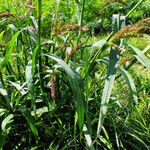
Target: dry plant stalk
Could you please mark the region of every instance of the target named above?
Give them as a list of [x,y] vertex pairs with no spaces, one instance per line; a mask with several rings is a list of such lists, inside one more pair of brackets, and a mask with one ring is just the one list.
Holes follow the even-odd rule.
[[15,18],[17,17],[13,14],[9,12],[5,12],[0,14],[0,18],[7,17],[11,17]]
[[78,49],[80,49],[80,48],[85,42],[85,41],[75,47],[73,47],[69,53],[66,53],[66,56],[68,60],[69,60]]
[[120,61],[120,65],[124,64],[129,61],[132,61],[134,59],[131,57],[127,57],[129,58],[122,58],[121,63]]
[[126,52],[126,49],[115,44],[109,44],[116,49],[118,49],[120,51]]
[[77,30],[88,31],[89,30],[87,26],[80,26],[77,24],[67,24],[63,26],[64,29],[73,30]]
[[54,102],[55,100],[56,102],[56,75],[57,74],[53,73],[50,81],[50,94]]
[[136,23],[136,25],[140,25],[144,23],[150,23],[150,17],[148,18],[146,18],[141,20]]
[[68,32],[69,31],[76,31],[81,30],[85,32],[89,30],[90,29],[86,26],[80,26],[77,24],[65,24],[65,25],[61,22],[59,22],[56,27],[56,24],[55,27],[53,29],[53,33],[56,35],[62,35]]

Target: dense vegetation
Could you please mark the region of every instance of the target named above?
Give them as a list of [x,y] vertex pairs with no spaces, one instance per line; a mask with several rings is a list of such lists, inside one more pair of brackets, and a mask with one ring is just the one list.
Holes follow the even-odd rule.
[[0,9],[0,110],[0,149],[9,150],[34,149],[65,150],[75,149],[78,150],[88,149],[95,150],[142,150],[150,150],[150,144],[150,52],[150,0],[44,0],[1,0]]

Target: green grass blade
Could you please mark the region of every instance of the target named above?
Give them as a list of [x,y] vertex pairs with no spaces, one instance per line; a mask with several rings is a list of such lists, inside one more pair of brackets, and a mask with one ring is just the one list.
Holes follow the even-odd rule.
[[0,64],[0,69],[3,69],[7,64],[8,63],[11,56],[12,51],[15,43],[19,34],[20,34],[20,31],[16,32],[14,36],[12,38],[8,45],[8,47],[7,47],[5,56],[3,60]]
[[14,82],[9,81],[11,85],[17,89],[21,94],[22,96],[26,94],[26,91],[22,88],[24,87],[19,84]]
[[[117,67],[115,68],[123,75],[125,79],[127,84],[128,84],[130,91],[131,94],[134,99],[135,103],[138,104],[138,100],[136,88],[133,80],[130,74],[125,70],[121,68]],[[106,59],[99,59],[96,61],[100,61],[106,64],[107,65],[109,65],[109,61]]]
[[34,120],[30,113],[30,112],[25,106],[21,106],[20,109],[21,112],[26,119],[27,122],[31,130],[34,135],[36,140],[38,140],[38,131],[35,125],[34,124]]
[[38,30],[38,24],[34,16],[30,16],[31,19],[36,30]]
[[40,79],[41,89],[45,88],[44,87],[43,76],[42,68],[43,52],[41,46],[41,38],[42,40],[41,35],[41,24],[42,10],[42,0],[38,0],[38,59],[39,67],[38,71]]
[[6,138],[4,134],[1,132],[0,133],[0,150],[3,150],[3,147],[5,143]]
[[94,146],[93,145],[91,137],[86,126],[87,125],[84,125],[83,130],[84,135],[88,146],[90,150],[95,150]]
[[110,55],[108,69],[107,76],[105,82],[104,89],[102,95],[101,106],[100,108],[99,119],[97,132],[97,136],[98,136],[102,128],[104,120],[106,116],[107,111],[110,98],[113,86],[114,85],[115,75],[117,71],[116,69],[118,61],[119,61],[119,56],[120,52],[117,50],[112,48],[110,52]]
[[[90,63],[89,62],[88,72],[90,72],[94,67],[96,63],[96,60],[99,58],[103,51],[104,51],[110,46],[106,43],[108,42],[104,40],[99,41],[97,44],[94,44],[99,46],[99,50],[97,51],[96,52],[90,59],[89,61]],[[94,46],[90,49],[92,50],[95,46]]]
[[79,82],[78,77],[68,65],[62,60],[56,56],[54,55],[45,54],[45,56],[46,56],[56,61],[57,61],[57,62],[66,72],[68,76],[68,79],[74,95],[74,100],[77,111],[79,122],[80,130],[82,130],[84,123],[84,112],[85,114],[84,106],[85,108],[84,104],[84,100],[83,95],[81,89],[79,85]]
[[28,88],[32,95],[33,93],[34,95],[33,91],[33,85],[32,81],[33,83],[32,69],[32,61],[29,61],[26,67],[26,71],[25,72],[26,76],[26,80],[28,87]]
[[0,117],[6,113],[8,111],[6,109],[0,108]]
[[28,32],[32,40],[37,44],[38,43],[38,39],[36,33],[29,28],[28,27]]
[[32,57],[32,75],[33,77],[35,72],[36,66],[36,58],[38,50],[38,46],[34,49]]
[[145,142],[135,135],[130,133],[126,133],[129,135],[135,138],[136,139],[145,146],[146,149],[149,150],[149,147]]
[[2,42],[3,35],[5,31],[2,31],[0,34],[0,45]]
[[136,88],[132,78],[130,74],[125,70],[121,68],[118,68],[117,66],[117,70],[123,75],[125,79],[127,84],[128,84],[130,91],[131,94],[134,99],[135,103],[138,104],[138,100]]
[[147,52],[149,49],[150,51],[150,43],[142,52],[143,54]]
[[135,56],[138,61],[144,66],[148,69],[150,70],[150,59],[145,56],[142,51],[141,51],[137,48],[131,45],[129,45],[136,54]]
[[127,18],[140,4],[145,0],[140,0],[128,13],[126,16]]
[[30,96],[32,100],[32,102],[31,100],[33,110],[35,113],[36,115],[36,111],[35,96],[34,89],[33,78],[32,71],[33,73],[32,64],[33,66],[32,61],[29,61],[26,67],[26,73],[25,71],[26,76],[26,80],[28,87],[28,91],[29,89]]
[[112,150],[114,150],[109,136],[107,131],[103,126],[102,129],[104,133],[105,137],[108,142],[107,143],[107,147]]
[[103,45],[107,43],[108,42],[104,39],[101,40],[93,44],[90,50],[91,55],[93,51],[95,49],[101,49]]

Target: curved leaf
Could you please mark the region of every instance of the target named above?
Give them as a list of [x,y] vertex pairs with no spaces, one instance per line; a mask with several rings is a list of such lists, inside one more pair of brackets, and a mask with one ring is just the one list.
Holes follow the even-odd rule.
[[38,131],[35,125],[34,126],[34,121],[31,115],[29,110],[24,106],[21,106],[20,109],[21,112],[26,119],[27,122],[31,129],[31,130],[37,140],[38,135]]
[[[121,68],[117,67],[115,68],[123,75],[125,79],[127,84],[128,84],[130,91],[131,94],[134,99],[135,103],[138,104],[138,100],[136,88],[133,80],[130,74],[125,70]],[[109,64],[109,61],[106,59],[100,59],[96,61],[101,61],[107,65]]]
[[142,51],[141,51],[137,48],[131,45],[129,45],[132,49],[132,51],[133,49],[136,54],[135,56],[139,62],[143,65],[148,69],[150,70],[150,59],[145,56]]
[[14,45],[16,41],[18,36],[20,33],[20,31],[16,32],[15,34],[12,38],[8,45],[7,50],[6,48],[6,53],[4,59],[0,64],[0,69],[3,69],[7,64],[8,63],[11,56],[11,55],[13,48]]
[[106,44],[107,41],[104,39],[101,40],[93,44],[90,51],[91,55],[93,51],[93,50],[97,48],[101,49],[104,44]]
[[117,50],[113,48],[112,47],[110,52],[109,59],[109,60],[107,75],[105,82],[105,83],[102,95],[101,102],[99,117],[99,119],[97,131],[97,136],[98,136],[102,128],[104,120],[106,116],[108,107],[111,94],[115,79],[115,76],[117,71],[116,66],[117,68],[117,64],[119,60],[120,51]]
[[84,104],[84,100],[83,95],[81,89],[79,85],[79,81],[77,76],[69,66],[62,60],[56,56],[55,55],[45,54],[45,56],[46,56],[53,59],[53,60],[57,61],[57,62],[66,72],[68,76],[68,79],[74,95],[74,100],[77,111],[78,116],[79,120],[79,125],[81,130],[82,130],[84,122],[84,112],[85,114],[84,106],[85,108]]
[[117,66],[117,70],[123,75],[125,79],[127,84],[128,84],[130,91],[131,94],[134,99],[135,103],[138,104],[138,101],[136,88],[132,78],[130,74],[125,70],[121,68],[118,68]]
[[4,133],[8,133],[10,129],[10,127],[6,126],[11,123],[12,123],[14,115],[13,114],[9,114],[2,122],[1,126],[2,130]]

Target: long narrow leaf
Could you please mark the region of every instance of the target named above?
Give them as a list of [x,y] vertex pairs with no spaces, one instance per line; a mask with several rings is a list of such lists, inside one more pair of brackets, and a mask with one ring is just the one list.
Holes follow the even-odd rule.
[[29,61],[26,67],[26,73],[25,71],[26,76],[26,80],[28,87],[29,91],[33,94],[32,92],[33,90],[32,91],[33,87],[33,83],[31,82],[33,82],[32,71],[32,61]]
[[10,103],[10,98],[9,100],[8,94],[4,87],[2,83],[0,81],[0,92],[4,97],[9,107]]
[[32,101],[32,107],[36,115],[36,109],[35,98],[34,89],[33,78],[32,71],[33,73],[32,67],[33,63],[32,65],[32,61],[29,61],[26,67],[26,73],[25,71],[26,75],[26,80],[29,92],[30,92],[30,96],[32,100],[31,103]]
[[130,74],[125,70],[121,68],[118,68],[117,66],[117,70],[123,75],[125,79],[127,84],[128,84],[130,91],[131,94],[134,99],[135,103],[138,104],[138,101],[136,88],[132,78]]
[[87,125],[84,125],[83,130],[86,141],[88,146],[90,150],[95,150],[95,149],[93,145],[91,137],[86,126]]
[[0,108],[0,117],[6,113],[8,111],[6,109]]
[[[136,88],[133,80],[130,74],[125,70],[121,68],[117,67],[115,68],[122,74],[125,79],[127,84],[128,84],[130,91],[131,94],[134,99],[135,103],[138,104],[138,100]],[[100,61],[103,62],[107,65],[109,65],[109,61],[106,59],[99,59],[96,61]]]
[[33,77],[35,72],[36,66],[36,58],[38,50],[38,46],[34,49],[32,57],[32,75]]
[[5,31],[2,31],[0,34],[0,44],[1,44],[3,36],[3,35]]
[[119,61],[119,56],[120,52],[117,50],[113,48],[112,48],[110,52],[110,62],[108,66],[108,71],[107,76],[105,82],[104,88],[102,96],[100,111],[99,118],[97,133],[97,137],[98,136],[102,128],[104,120],[106,116],[107,111],[110,98],[113,86],[114,85],[115,75],[117,71],[116,69],[118,61]]
[[69,66],[62,60],[54,55],[45,54],[45,56],[46,56],[53,59],[53,60],[57,61],[57,62],[66,72],[68,76],[68,79],[70,83],[70,85],[72,89],[74,96],[74,100],[77,111],[79,122],[80,129],[82,130],[84,122],[84,112],[85,114],[84,106],[85,108],[84,104],[84,100],[82,92],[80,86],[79,88],[79,84],[78,77],[77,76]]
[[135,135],[130,133],[126,133],[136,139],[145,146],[146,149],[149,150],[149,146],[141,139]]
[[0,69],[2,69],[6,66],[10,59],[13,48],[18,36],[20,33],[20,31],[19,31],[14,34],[16,35],[14,35],[9,43],[9,44],[6,50],[6,54],[3,61],[0,63]]
[[30,113],[30,112],[25,106],[21,106],[20,109],[21,112],[26,119],[27,122],[31,129],[31,130],[37,140],[38,135],[38,131],[35,125],[34,124],[34,120]]
[[132,51],[133,49],[136,54],[135,56],[139,62],[145,66],[146,68],[150,70],[150,59],[149,59],[144,55],[142,51],[141,51],[137,48],[131,45],[129,45],[132,49]]

